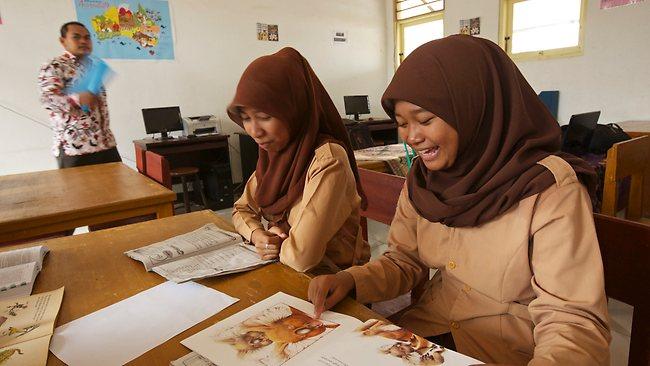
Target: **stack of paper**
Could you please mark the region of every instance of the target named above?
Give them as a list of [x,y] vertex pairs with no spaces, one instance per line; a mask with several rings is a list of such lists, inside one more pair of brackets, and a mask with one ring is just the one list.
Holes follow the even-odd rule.
[[42,268],[43,259],[48,252],[48,248],[43,246],[36,246],[34,247],[24,248],[0,253],[0,300],[8,299],[27,296],[31,294],[36,277]]

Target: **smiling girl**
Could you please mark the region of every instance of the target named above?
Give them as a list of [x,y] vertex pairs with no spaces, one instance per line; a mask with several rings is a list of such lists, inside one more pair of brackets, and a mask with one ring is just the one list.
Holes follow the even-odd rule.
[[[426,43],[408,56],[396,72],[382,99],[384,110],[396,121],[401,138],[419,152],[400,196],[388,236],[389,249],[377,260],[330,275],[317,277],[310,282],[309,297],[315,305],[316,315],[331,307],[353,290],[358,301],[365,303],[387,300],[408,292],[424,281],[424,294],[397,320],[400,325],[444,345],[485,362],[516,365],[608,365],[610,337],[601,257],[595,231],[589,192],[593,192],[594,173],[583,161],[560,152],[560,128],[511,60],[497,45],[484,39],[460,35]],[[437,269],[436,275],[429,279],[429,269]]]

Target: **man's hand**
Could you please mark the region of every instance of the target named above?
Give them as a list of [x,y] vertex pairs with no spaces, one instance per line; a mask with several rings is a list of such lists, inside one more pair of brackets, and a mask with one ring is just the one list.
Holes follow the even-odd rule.
[[79,104],[82,106],[86,106],[91,109],[97,104],[97,97],[93,94],[89,92],[85,92],[79,93]]

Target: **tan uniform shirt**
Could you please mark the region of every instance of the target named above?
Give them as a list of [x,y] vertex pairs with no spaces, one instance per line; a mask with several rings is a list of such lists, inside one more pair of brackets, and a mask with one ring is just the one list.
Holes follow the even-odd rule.
[[551,156],[539,161],[554,174],[557,183],[540,193],[524,199],[504,214],[477,227],[448,227],[438,223],[432,223],[417,214],[409,199],[406,186],[402,191],[389,234],[389,249],[382,257],[365,265],[348,269],[355,279],[357,300],[364,303],[390,299],[407,292],[418,282],[428,277],[430,267],[439,270],[425,285],[425,291],[416,304],[404,314],[399,323],[424,337],[451,331],[458,351],[486,362],[537,365],[609,365],[609,345],[610,338],[602,262],[594,226],[589,196],[569,164],[559,157]]
[[[318,148],[308,170],[302,198],[293,204],[287,214],[290,227],[288,238],[283,241],[280,252],[280,261],[298,271],[332,272],[355,265],[366,263],[370,257],[370,246],[363,240],[361,232],[359,208],[361,200],[356,189],[356,182],[344,148],[336,143],[326,143]],[[248,181],[242,196],[234,205],[233,220],[236,230],[249,242],[254,229],[264,228],[261,222],[261,211],[254,199],[257,185],[254,173]]]

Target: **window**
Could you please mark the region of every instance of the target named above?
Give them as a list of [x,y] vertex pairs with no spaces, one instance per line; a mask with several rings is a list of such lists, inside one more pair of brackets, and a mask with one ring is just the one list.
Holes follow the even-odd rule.
[[586,0],[503,0],[501,17],[502,23],[500,40],[502,46],[513,59],[540,59],[552,57],[582,55],[582,46],[584,15],[586,6]]
[[395,12],[397,20],[401,20],[432,13],[444,10],[444,0],[395,0]]
[[419,46],[429,41],[444,37],[443,16],[444,0],[395,0],[396,35],[397,64],[401,63],[406,56]]

